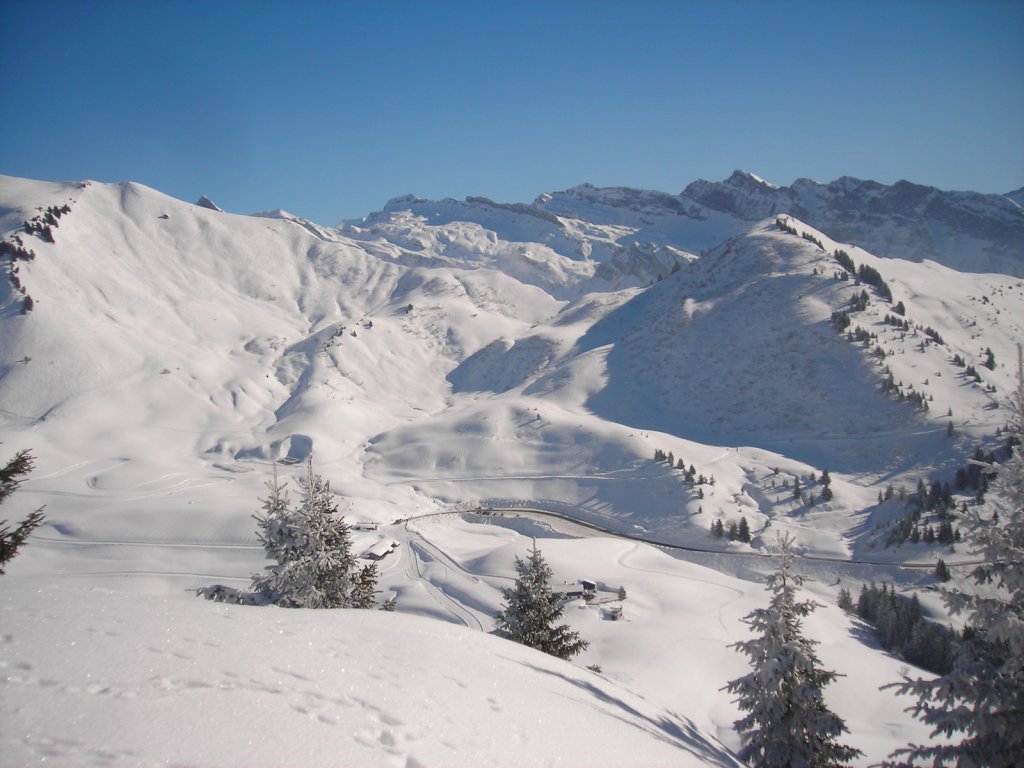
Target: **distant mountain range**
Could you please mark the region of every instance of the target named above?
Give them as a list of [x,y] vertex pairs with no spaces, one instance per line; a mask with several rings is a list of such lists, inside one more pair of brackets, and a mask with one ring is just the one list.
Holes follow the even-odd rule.
[[[1001,273],[1024,277],[1024,188],[1004,195],[946,191],[902,181],[890,186],[845,176],[827,185],[801,178],[788,187],[775,186],[752,174],[737,170],[724,182],[693,181],[678,195],[622,187],[600,188],[585,184],[565,191],[542,195],[531,205],[502,206],[503,210],[536,215],[553,214],[605,224],[646,225],[661,229],[655,239],[668,238],[674,246],[697,253],[716,245],[726,233],[739,234],[756,221],[785,212],[841,241],[855,244],[879,256],[921,261],[929,259],[961,271]],[[391,202],[387,208],[413,205],[416,200],[406,197]],[[496,205],[482,198],[469,198],[464,206]],[[468,210],[469,220],[476,220]]]

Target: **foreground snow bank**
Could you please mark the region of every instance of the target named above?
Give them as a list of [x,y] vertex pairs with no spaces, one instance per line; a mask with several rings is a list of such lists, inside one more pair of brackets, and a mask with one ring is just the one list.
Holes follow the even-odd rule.
[[283,765],[489,766],[739,765],[721,746],[690,723],[593,673],[492,636],[417,617],[366,611],[308,611],[212,604],[187,595],[148,596],[20,578],[0,583],[0,752],[6,765]]

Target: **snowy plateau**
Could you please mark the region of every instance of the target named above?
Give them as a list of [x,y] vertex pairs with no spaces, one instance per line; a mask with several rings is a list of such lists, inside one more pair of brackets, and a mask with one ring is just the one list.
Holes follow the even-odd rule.
[[[0,578],[0,765],[375,766],[738,766],[737,706],[723,686],[749,669],[731,644],[748,636],[741,618],[769,601],[764,586],[777,533],[794,536],[805,595],[821,603],[803,626],[826,667],[843,674],[825,693],[866,766],[930,734],[885,683],[930,674],[883,650],[871,627],[836,607],[838,591],[882,581],[918,598],[928,618],[947,624],[933,567],[940,556],[963,586],[974,554],[968,546],[894,540],[918,483],[950,482],[977,449],[997,450],[1024,330],[1024,214],[1020,197],[944,192],[903,182],[888,186],[852,179],[778,187],[739,171],[724,182],[693,182],[680,195],[584,185],[521,204],[398,197],[364,219],[326,226],[280,211],[243,216],[180,201],[135,183],[45,182],[0,176],[0,463],[29,448],[36,467],[0,514],[12,522],[45,504],[46,520]],[[351,524],[357,553],[378,552],[382,596],[396,596],[397,612],[252,607],[199,600],[194,590],[213,583],[242,589],[266,564],[253,519],[274,466],[293,494],[310,455]],[[596,598],[568,600],[563,619],[590,644],[571,664],[491,635],[495,613],[534,540],[553,570],[556,590],[591,579]],[[746,518],[750,543],[711,536],[712,523]],[[837,250],[883,279],[891,300],[837,262]],[[976,500],[973,489],[957,490],[955,505]],[[820,497],[827,469],[833,498]]]

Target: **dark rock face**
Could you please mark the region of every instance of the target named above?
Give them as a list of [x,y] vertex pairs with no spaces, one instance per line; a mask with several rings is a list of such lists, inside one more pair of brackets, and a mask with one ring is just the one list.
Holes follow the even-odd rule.
[[196,205],[212,210],[220,212],[224,211],[206,195],[202,195],[197,202]]

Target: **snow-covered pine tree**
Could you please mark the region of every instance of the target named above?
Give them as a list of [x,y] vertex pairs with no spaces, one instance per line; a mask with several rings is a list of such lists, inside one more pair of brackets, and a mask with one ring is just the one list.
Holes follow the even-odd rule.
[[[0,575],[5,573],[3,566],[17,555],[20,548],[25,542],[30,534],[44,522],[43,507],[40,507],[21,521],[13,531],[8,527],[7,520],[0,521]],[[30,473],[33,467],[34,459],[29,451],[21,450],[0,469],[0,504],[19,487],[24,477]]]
[[1018,382],[1010,403],[1011,456],[1001,464],[991,465],[997,475],[991,487],[1002,513],[984,520],[977,510],[967,524],[968,540],[982,552],[985,561],[971,572],[981,591],[976,594],[947,589],[942,596],[950,613],[966,616],[967,628],[950,673],[931,680],[909,679],[887,686],[918,699],[910,711],[933,728],[933,736],[945,736],[944,743],[911,746],[894,752],[892,766],[928,765],[1003,768],[1024,764],[1024,635],[1024,443],[1024,362],[1018,345]]
[[378,574],[378,568],[376,562],[372,562],[361,568],[355,577],[351,593],[351,607],[361,609],[369,609],[374,607]]
[[744,620],[754,634],[753,638],[731,645],[749,658],[752,672],[729,682],[723,689],[736,695],[739,708],[748,714],[734,723],[744,739],[743,758],[756,768],[812,768],[841,765],[860,754],[860,750],[841,744],[836,740],[847,730],[843,720],[827,708],[822,689],[837,677],[837,673],[823,669],[814,649],[816,643],[802,635],[801,620],[816,608],[814,601],[798,601],[796,593],[802,579],[792,571],[791,537],[780,536],[778,542],[780,560],[778,568],[768,579],[767,588],[772,596],[768,607],[754,610]]
[[302,483],[302,500],[297,510],[290,507],[284,485],[277,482],[276,467],[274,477],[267,485],[269,493],[263,504],[263,514],[256,517],[268,559],[277,561],[252,578],[252,589],[274,603],[285,607],[336,608],[352,607],[355,561],[351,548],[349,527],[339,514],[327,482],[313,471],[311,458],[307,465],[307,476]]
[[563,608],[553,594],[549,585],[552,572],[535,543],[526,560],[516,558],[517,579],[513,588],[502,589],[505,608],[495,616],[497,633],[509,639],[563,659],[568,659],[584,650],[589,645],[565,624],[555,625],[563,612]]

